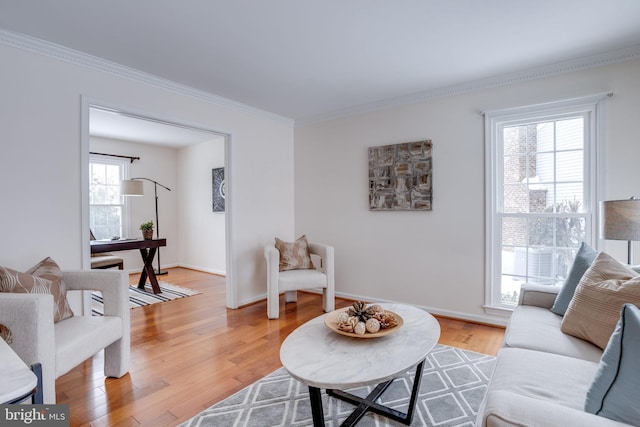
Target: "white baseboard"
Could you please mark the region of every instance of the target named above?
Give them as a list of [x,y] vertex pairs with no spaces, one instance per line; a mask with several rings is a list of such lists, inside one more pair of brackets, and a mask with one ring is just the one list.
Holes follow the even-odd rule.
[[[243,308],[241,307],[259,302],[260,302],[267,299],[267,294],[265,293],[250,299],[248,299],[242,300],[238,302],[238,308]],[[265,311],[265,315],[266,317],[266,313]]]
[[[467,313],[455,311],[439,309],[439,308],[417,305],[415,306],[422,309],[431,314],[479,323],[500,326],[506,326],[508,322],[508,318],[495,316],[481,315],[475,315]],[[345,293],[336,293],[336,296],[348,299],[367,301],[372,301],[388,303],[406,304],[406,302],[389,300],[383,300],[364,296]],[[239,307],[259,302],[266,299],[267,297],[266,293],[248,300],[244,300],[240,302]],[[304,292],[316,293],[321,294],[321,290],[304,290]]]
[[[174,263],[175,264],[165,264],[161,266],[162,270],[170,268],[179,267],[187,268],[193,270],[200,271],[221,276],[226,276],[226,272],[224,271],[212,269],[204,267],[195,266],[195,265],[182,264],[178,264]],[[140,269],[131,269],[129,270],[123,270],[128,274],[134,274],[142,272]],[[154,270],[157,270],[156,266],[154,266]]]
[[181,267],[193,270],[200,271],[221,276],[226,276],[226,271],[222,270],[213,269],[189,264],[178,264],[180,265],[175,265],[175,267]]
[[[500,326],[506,326],[509,319],[504,317],[481,315],[477,315],[427,306],[417,305],[413,304],[413,305],[426,311],[431,314],[479,323]],[[407,304],[405,303],[407,302],[390,300],[386,300],[358,295],[343,293],[336,293],[337,296],[349,299],[368,301],[373,301],[387,303]]]

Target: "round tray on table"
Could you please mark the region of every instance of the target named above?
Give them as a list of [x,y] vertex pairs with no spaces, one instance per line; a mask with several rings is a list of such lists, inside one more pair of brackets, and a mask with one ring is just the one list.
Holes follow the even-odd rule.
[[393,333],[399,330],[403,324],[403,320],[401,316],[393,312],[386,310],[385,311],[393,315],[398,323],[394,328],[382,329],[378,332],[374,333],[357,334],[353,332],[349,332],[338,329],[338,324],[337,319],[340,314],[348,310],[350,308],[345,308],[332,311],[326,315],[324,321],[326,326],[339,334],[351,337],[365,339],[382,337]]

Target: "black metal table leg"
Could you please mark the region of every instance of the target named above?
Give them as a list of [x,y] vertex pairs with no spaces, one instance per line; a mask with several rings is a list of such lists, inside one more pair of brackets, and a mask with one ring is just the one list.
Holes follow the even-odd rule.
[[[367,411],[370,411],[406,425],[410,425],[413,418],[416,403],[419,392],[422,376],[423,368],[425,360],[422,360],[416,368],[412,390],[407,413],[404,413],[375,402],[384,392],[389,386],[393,380],[388,381],[380,384],[367,396],[363,398],[341,390],[327,390],[327,394],[357,406],[351,415],[342,423],[341,427],[353,427],[364,416]],[[320,401],[320,411],[322,409]],[[312,401],[312,410],[313,408],[313,399]],[[314,427],[316,425],[314,420]]]
[[42,367],[40,363],[36,363],[31,366],[32,371],[33,371],[37,378],[37,383],[35,392],[32,398],[32,404],[43,404],[43,396],[42,371]]
[[322,404],[321,393],[320,389],[309,385],[309,392],[312,412],[313,426],[316,427],[324,427],[324,417]]

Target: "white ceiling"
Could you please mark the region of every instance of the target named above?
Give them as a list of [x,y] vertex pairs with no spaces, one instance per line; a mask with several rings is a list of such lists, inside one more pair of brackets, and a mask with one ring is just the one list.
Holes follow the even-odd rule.
[[177,148],[197,144],[207,141],[224,141],[224,137],[221,135],[148,118],[143,118],[95,108],[90,108],[90,125],[89,134],[94,136]]
[[45,40],[279,115],[302,121],[346,110],[483,79],[640,45],[640,0],[355,0],[121,0],[105,1],[67,0],[0,0],[0,28]]

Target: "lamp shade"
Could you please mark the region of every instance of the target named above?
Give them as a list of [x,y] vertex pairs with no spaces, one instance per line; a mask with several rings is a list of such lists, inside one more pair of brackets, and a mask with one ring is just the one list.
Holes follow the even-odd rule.
[[133,180],[122,180],[120,186],[120,194],[123,196],[144,196],[143,181]]
[[617,240],[636,241],[640,240],[640,199],[630,198],[632,199],[622,200],[604,201],[600,203],[600,237],[604,239],[613,240]]

